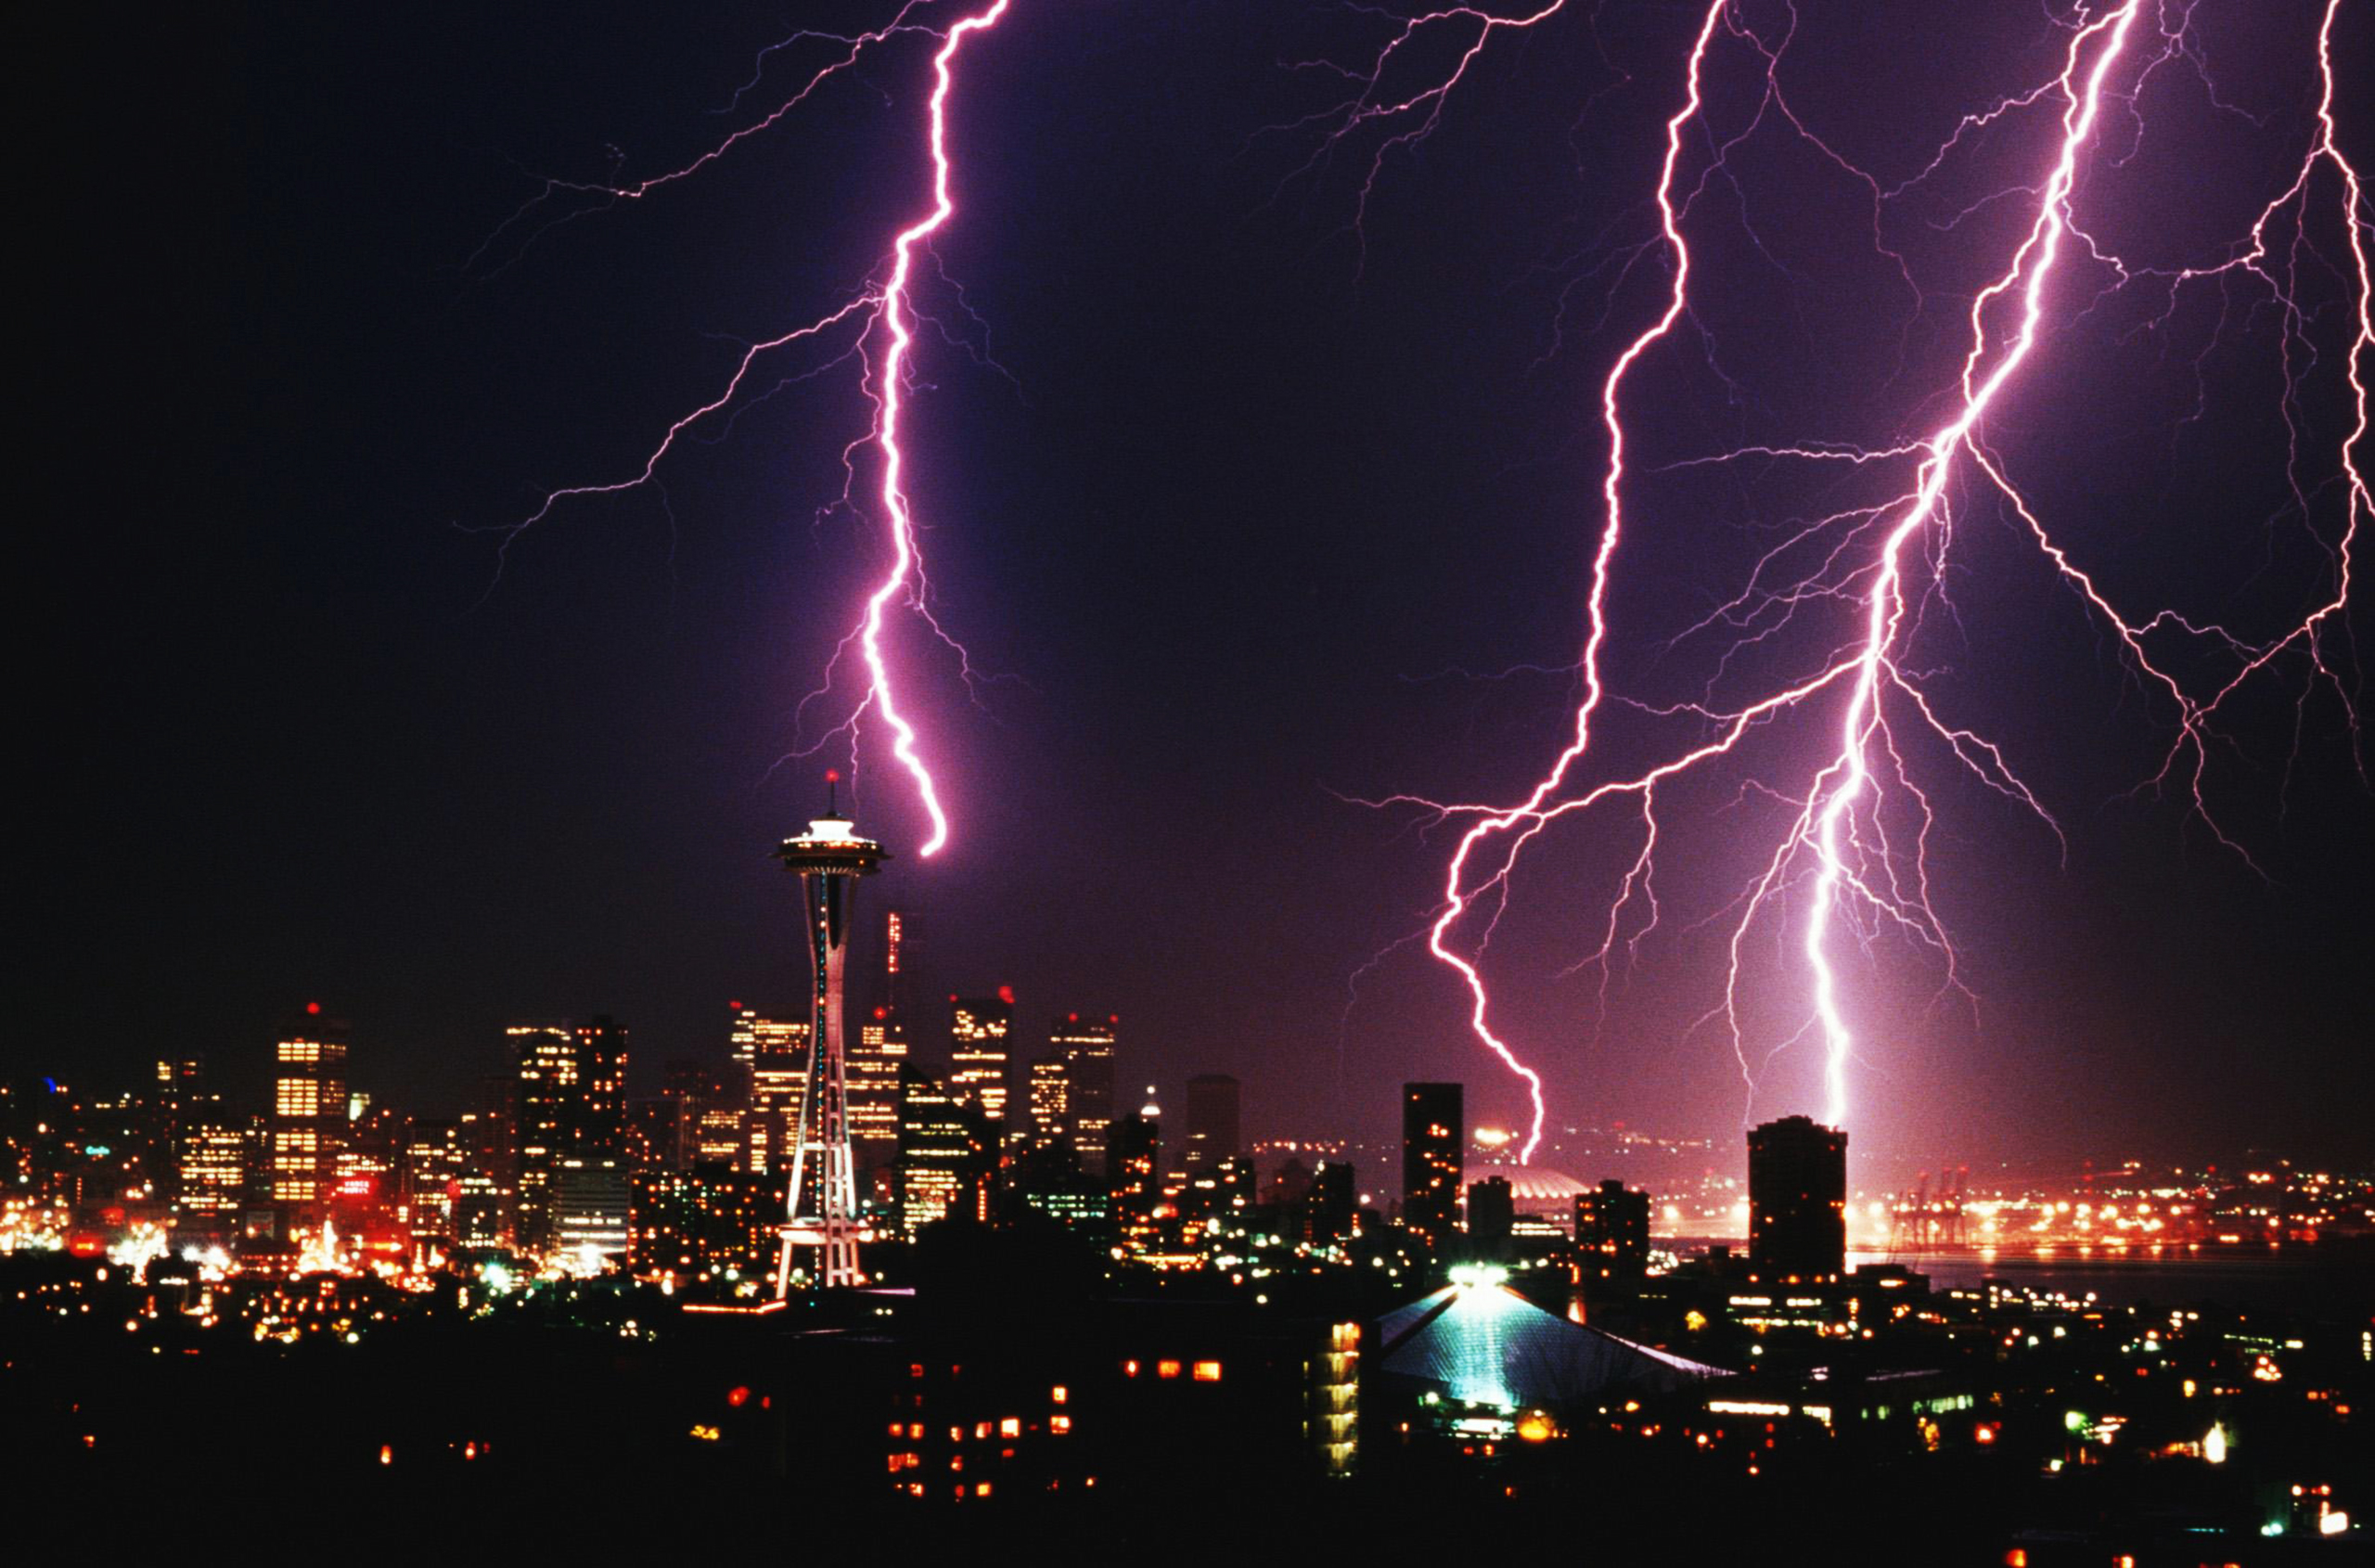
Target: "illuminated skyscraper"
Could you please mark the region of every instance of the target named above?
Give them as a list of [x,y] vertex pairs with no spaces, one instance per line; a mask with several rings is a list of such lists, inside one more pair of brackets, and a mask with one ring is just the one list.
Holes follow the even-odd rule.
[[[559,1223],[560,1176],[567,1170],[574,1189],[609,1194],[623,1191],[625,1031],[606,1016],[597,1016],[584,1025],[549,1024],[516,1025],[507,1031],[513,1048],[518,1084],[517,1114],[518,1245],[531,1252],[556,1250],[564,1244]],[[624,1248],[624,1201],[618,1196],[617,1249]],[[571,1205],[582,1210],[596,1200],[575,1197]]]
[[541,1253],[553,1240],[553,1179],[567,1145],[568,1099],[578,1086],[580,1067],[575,1035],[567,1024],[520,1024],[506,1028],[518,1086],[516,1106],[517,1243],[525,1250]]
[[404,1143],[402,1190],[402,1219],[410,1237],[417,1242],[437,1237],[456,1238],[456,1213],[468,1162],[459,1126],[453,1121],[419,1119],[410,1125]]
[[1163,1206],[1161,1162],[1160,1111],[1150,1095],[1145,1109],[1119,1120],[1112,1130],[1107,1183],[1111,1202],[1110,1211],[1123,1234],[1133,1247],[1144,1250],[1160,1237],[1160,1211]]
[[1760,1280],[1802,1283],[1838,1279],[1844,1272],[1845,1133],[1799,1114],[1757,1126],[1749,1133],[1750,1258],[1752,1275]]
[[890,910],[885,915],[883,965],[878,1000],[861,1022],[849,1062],[849,1118],[862,1200],[891,1197],[891,1177],[898,1156],[900,1114],[900,1066],[908,1057],[906,998],[911,921],[905,911]]
[[1404,1222],[1439,1247],[1457,1231],[1465,1138],[1463,1086],[1456,1083],[1413,1083],[1405,1085],[1403,1113]]
[[1098,1022],[1072,1012],[1051,1028],[1051,1047],[1064,1055],[1068,1066],[1070,1113],[1072,1140],[1084,1172],[1099,1177],[1108,1174],[1108,1143],[1115,1109],[1115,1057],[1118,1014]]
[[1189,1182],[1211,1172],[1221,1161],[1237,1157],[1242,1152],[1240,1130],[1240,1085],[1237,1079],[1227,1074],[1202,1074],[1189,1078],[1187,1088],[1186,1137],[1180,1176]]
[[737,1158],[738,1167],[752,1174],[782,1173],[790,1168],[807,1089],[812,1022],[763,1018],[753,1009],[742,1008],[736,1015],[732,1043],[733,1057],[741,1079],[749,1085],[747,1110],[743,1117],[743,1146]]
[[784,841],[778,852],[784,865],[802,878],[805,932],[813,975],[809,1071],[798,1115],[786,1195],[787,1217],[777,1270],[776,1298],[788,1295],[797,1246],[814,1246],[819,1253],[813,1279],[827,1289],[863,1284],[856,1251],[862,1227],[848,1114],[848,1088],[843,1015],[847,943],[854,920],[855,880],[875,871],[887,857],[878,842],[859,837],[829,801],[827,816],[811,821],[806,833]]
[[231,1226],[239,1208],[246,1187],[246,1137],[238,1126],[219,1118],[185,1123],[178,1137],[178,1197],[175,1206],[192,1230],[210,1232]]
[[1014,996],[1010,987],[1001,987],[995,997],[951,997],[951,1089],[960,1099],[977,1106],[984,1116],[1003,1127],[1008,1112],[1009,1042]]
[[1035,1059],[1029,1064],[1027,1083],[1030,1139],[1034,1150],[1069,1143],[1072,1125],[1072,1088],[1069,1061],[1061,1053]]
[[898,1190],[903,1223],[908,1234],[948,1217],[980,1217],[982,1177],[991,1160],[985,1125],[973,1109],[960,1104],[944,1084],[925,1074],[911,1062],[903,1065]]
[[307,1207],[327,1202],[335,1183],[337,1154],[342,1145],[347,1118],[347,1044],[344,1026],[323,1018],[319,1003],[309,1003],[302,1022],[276,1044],[275,1096],[270,1125],[269,1177],[271,1197],[276,1202]]
[[[874,1183],[896,1164],[898,1147],[899,1119],[899,1070],[909,1055],[904,1022],[892,1003],[878,1004],[860,1023],[857,1045],[851,1052],[849,1070],[849,1113],[853,1144],[860,1176],[862,1197],[874,1197]],[[898,941],[899,916],[892,916],[891,941]]]

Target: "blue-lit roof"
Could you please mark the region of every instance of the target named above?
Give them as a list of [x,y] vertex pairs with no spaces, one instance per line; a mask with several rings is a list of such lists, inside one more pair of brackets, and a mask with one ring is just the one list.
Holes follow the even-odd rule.
[[1380,1320],[1380,1370],[1433,1385],[1458,1401],[1514,1407],[1554,1407],[1601,1397],[1610,1393],[1664,1392],[1697,1379],[1728,1375],[1722,1369],[1641,1345],[1544,1311],[1502,1284],[1451,1285]]

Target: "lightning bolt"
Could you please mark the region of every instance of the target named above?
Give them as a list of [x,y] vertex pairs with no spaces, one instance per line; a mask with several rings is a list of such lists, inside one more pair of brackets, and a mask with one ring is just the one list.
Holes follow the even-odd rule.
[[[1683,101],[1668,120],[1655,195],[1658,238],[1626,256],[1662,255],[1668,275],[1663,308],[1617,353],[1599,387],[1606,445],[1572,739],[1517,803],[1446,803],[1404,793],[1363,802],[1464,823],[1426,933],[1429,951],[1459,980],[1473,1036],[1525,1085],[1534,1118],[1520,1158],[1531,1159],[1544,1133],[1543,1078],[1496,1030],[1482,963],[1524,852],[1559,819],[1626,796],[1639,812],[1640,849],[1619,882],[1597,953],[1604,977],[1636,898],[1649,910],[1630,946],[1655,926],[1659,787],[1736,753],[1752,732],[1791,713],[1836,703],[1830,753],[1798,790],[1764,790],[1791,805],[1791,819],[1734,905],[1720,1016],[1752,1095],[1757,1080],[1740,1018],[1744,945],[1761,919],[1789,919],[1783,894],[1806,888],[1798,942],[1811,1003],[1804,1033],[1821,1036],[1826,1119],[1844,1121],[1855,1039],[1834,957],[1841,940],[1891,926],[1941,956],[1949,986],[1958,986],[1955,949],[1930,900],[1931,796],[1914,781],[1895,726],[1916,726],[1981,783],[2061,830],[1996,744],[1941,714],[1905,654],[1926,605],[1945,608],[1955,482],[1966,469],[2003,501],[2047,560],[2112,636],[2123,658],[2175,714],[2171,746],[2150,786],[2184,781],[2192,815],[2246,861],[2244,847],[2219,826],[2203,789],[2218,713],[2240,690],[2292,652],[2306,656],[2308,686],[2341,698],[2356,750],[2357,713],[2325,641],[2351,600],[2353,551],[2370,496],[2356,454],[2369,428],[2364,361],[2370,347],[2369,223],[2361,180],[2336,139],[2333,32],[2341,0],[2327,0],[2318,32],[2318,129],[2292,177],[2223,261],[2175,267],[2125,261],[2080,225],[2073,196],[2110,103],[2133,103],[2149,74],[2176,60],[2204,73],[2188,5],[2136,0],[2072,18],[2056,75],[1966,116],[1909,180],[1887,185],[1825,145],[1783,95],[1778,71],[1797,15],[1772,43],[1742,19],[1740,0],[1712,0],[1685,58]],[[1733,150],[1774,119],[1870,191],[1876,250],[1910,272],[1881,238],[1881,212],[1938,172],[1968,137],[2043,104],[2061,111],[2051,160],[2035,181],[1986,199],[2027,201],[2027,222],[2005,265],[1973,298],[1950,413],[1921,434],[1876,448],[1845,441],[1746,446],[1688,463],[1835,464],[1909,474],[1885,499],[1797,525],[1756,563],[1741,594],[1682,635],[1724,628],[1738,635],[1716,676],[1812,606],[1850,606],[1854,629],[1829,659],[1747,702],[1719,702],[1713,680],[1702,700],[1660,705],[1623,700],[1651,718],[1696,723],[1703,738],[1637,775],[1590,781],[1583,775],[1610,692],[1602,665],[1612,629],[1608,593],[1627,528],[1627,379],[1688,316],[1693,267],[1687,218]],[[2353,305],[2345,363],[2354,419],[2337,452],[2345,511],[2339,537],[2326,543],[2332,589],[2295,621],[2259,639],[2168,610],[2124,613],[2015,485],[1984,422],[2047,336],[2054,284],[2073,258],[2111,273],[2107,292],[2156,282],[2176,295],[2202,280],[2246,277],[2266,289],[2284,318],[2286,431],[2294,443],[2314,314],[2297,302],[2303,264],[2325,260],[2304,239],[2320,170],[2339,185]],[[1338,152],[1367,146],[1354,218],[1356,229],[1389,154],[1431,134],[1457,87],[1496,32],[1537,28],[1567,9],[1562,1],[1507,18],[1465,5],[1390,20],[1383,42],[1353,66],[1331,66],[1355,91],[1297,124],[1323,129],[1309,172]],[[1687,131],[1704,123],[1706,68],[1715,48],[1737,39],[1762,62],[1761,101],[1748,128],[1716,142],[1695,185],[1680,183]],[[2231,666],[2203,690],[2187,683],[2154,641],[2172,637],[2224,654]],[[1448,45],[1452,63],[1415,85],[1385,86],[1411,51],[1431,37]],[[1901,796],[1911,843],[1894,842],[1884,802]]]
[[[891,751],[931,824],[918,854],[931,857],[948,842],[951,826],[916,727],[896,700],[887,643],[895,611],[911,610],[937,638],[956,646],[931,611],[914,508],[902,481],[908,462],[902,431],[918,315],[912,293],[917,256],[956,214],[947,118],[959,57],[972,36],[991,30],[1006,15],[1011,0],[995,0],[943,28],[917,19],[928,0],[909,0],[884,27],[857,34],[800,32],[765,52],[822,40],[832,54],[773,108],[674,169],[630,184],[551,180],[481,247],[474,266],[507,232],[535,223],[554,201],[572,194],[597,202],[530,227],[522,250],[546,229],[603,206],[643,199],[700,173],[777,123],[875,47],[913,33],[938,38],[926,111],[931,170],[930,204],[892,237],[882,276],[825,315],[748,347],[719,392],[673,421],[628,478],[553,489],[529,515],[498,529],[497,579],[515,543],[566,502],[649,488],[682,435],[741,400],[761,361],[782,351],[820,341],[841,343],[835,364],[854,355],[863,365],[862,391],[872,415],[867,431],[843,447],[844,502],[853,502],[860,487],[859,456],[870,452],[879,475],[873,489],[890,554],[890,564],[867,595],[855,623],[837,646],[815,699],[829,691],[841,661],[854,646],[865,671],[865,690],[832,734],[847,730],[854,746],[857,726],[868,711],[878,715],[891,733]],[[766,72],[764,53],[756,77],[735,96],[737,107]]]

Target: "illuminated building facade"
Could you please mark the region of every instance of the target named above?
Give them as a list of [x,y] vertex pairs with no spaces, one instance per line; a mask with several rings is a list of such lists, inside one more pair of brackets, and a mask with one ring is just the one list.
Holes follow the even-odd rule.
[[468,1163],[458,1124],[449,1121],[422,1118],[412,1123],[405,1136],[402,1188],[402,1221],[415,1241],[435,1237],[456,1238],[456,1212]]
[[1639,1279],[1646,1275],[1650,1247],[1650,1202],[1648,1191],[1627,1189],[1622,1181],[1611,1179],[1574,1197],[1574,1237],[1585,1279]]
[[303,1024],[275,1044],[274,1107],[269,1123],[269,1196],[276,1202],[303,1208],[327,1202],[336,1182],[337,1161],[347,1124],[347,1043],[343,1027],[322,1019],[319,1004],[309,1004]]
[[772,1259],[781,1208],[780,1194],[769,1179],[712,1163],[687,1171],[646,1171],[634,1178],[631,1194],[630,1253],[632,1273],[646,1280],[670,1279],[679,1285],[698,1285],[726,1296],[761,1286]]
[[1440,1248],[1457,1230],[1466,1137],[1463,1086],[1456,1083],[1412,1083],[1405,1085],[1403,1101],[1403,1186],[1405,1224]]
[[567,1025],[512,1025],[506,1030],[517,1079],[517,1217],[513,1230],[521,1248],[541,1252],[552,1243],[552,1177],[562,1157],[565,1137],[565,1100],[577,1086],[579,1073],[575,1035]]
[[[607,1017],[597,1017],[585,1025],[516,1025],[507,1030],[517,1067],[517,1245],[534,1253],[557,1250],[561,1246],[558,1205],[561,1171],[623,1171],[625,1152],[624,1081],[627,1063],[626,1033]],[[620,1202],[619,1248],[623,1248],[623,1200]]]
[[1011,987],[1004,987],[993,997],[951,997],[949,1087],[961,1100],[977,1107],[1002,1135],[1005,1130],[1009,1087],[1008,1066],[1013,1002]]
[[857,879],[874,873],[887,857],[879,844],[856,834],[853,823],[828,802],[827,816],[810,821],[807,832],[784,841],[777,853],[784,866],[801,877],[806,945],[813,976],[809,1069],[797,1116],[786,1191],[787,1219],[777,1269],[776,1298],[782,1301],[789,1292],[797,1247],[815,1249],[815,1282],[828,1289],[863,1284],[856,1251],[862,1224],[848,1114],[848,1074],[844,1024],[845,970]]
[[746,1008],[738,1014],[733,1039],[734,1058],[750,1085],[738,1164],[752,1174],[781,1174],[790,1168],[806,1097],[812,1025],[809,1022],[770,1020]]
[[1073,1012],[1052,1026],[1050,1046],[1067,1060],[1071,1134],[1084,1171],[1099,1177],[1108,1174],[1108,1145],[1115,1110],[1115,1055],[1119,1015],[1109,1015],[1102,1022]]
[[1049,1055],[1031,1061],[1027,1076],[1030,1142],[1035,1150],[1069,1144],[1072,1123],[1072,1087],[1069,1060],[1061,1055]]
[[1808,1283],[1838,1279],[1844,1273],[1845,1133],[1797,1114],[1757,1126],[1749,1133],[1750,1266],[1752,1277],[1761,1280]]
[[181,1130],[179,1140],[179,1196],[175,1207],[199,1228],[211,1230],[229,1226],[240,1207],[246,1189],[248,1139],[243,1130],[220,1119],[188,1123]]
[[617,1160],[566,1158],[554,1174],[554,1252],[572,1272],[597,1273],[612,1260],[625,1258],[630,1245],[631,1198],[628,1175]]
[[1200,1176],[1212,1172],[1222,1162],[1242,1154],[1240,1125],[1241,1090],[1238,1079],[1226,1074],[1202,1074],[1189,1078],[1187,1087],[1186,1131],[1179,1176],[1191,1183]]
[[848,1112],[854,1153],[858,1167],[862,1199],[887,1195],[889,1176],[897,1161],[899,1142],[900,1068],[908,1057],[905,1000],[909,920],[904,911],[887,911],[884,925],[884,956],[880,998],[861,1022],[848,1064]]
[[1163,1198],[1161,1167],[1160,1109],[1150,1101],[1144,1109],[1121,1119],[1113,1128],[1107,1179],[1112,1213],[1125,1240],[1141,1250],[1158,1239]]
[[945,1085],[909,1064],[902,1067],[901,1132],[898,1168],[898,1194],[903,1223],[908,1234],[956,1214],[979,1216],[981,1174],[988,1157],[985,1131],[976,1112],[960,1103]]

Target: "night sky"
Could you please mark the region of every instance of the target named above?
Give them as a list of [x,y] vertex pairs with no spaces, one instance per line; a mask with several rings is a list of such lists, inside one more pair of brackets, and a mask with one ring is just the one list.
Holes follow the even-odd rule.
[[[678,165],[741,122],[717,113],[789,25],[863,28],[885,6],[722,6],[688,25],[650,6],[193,8],[131,29],[92,13],[43,68],[73,86],[19,163],[32,343],[19,462],[19,999],[7,1072],[129,1076],[169,1047],[258,1079],[281,1020],[308,997],[353,1022],[357,1081],[401,1103],[447,1105],[495,1061],[507,1019],[618,1014],[638,1068],[722,1050],[729,998],[787,1008],[802,993],[794,901],[770,855],[846,750],[796,762],[795,712],[879,562],[871,520],[821,508],[864,428],[855,368],[827,351],[770,360],[736,418],[712,418],[661,466],[659,490],[558,507],[510,544],[549,487],[627,478],[681,413],[715,394],[742,345],[825,313],[860,286],[917,203],[928,40],[875,56],[697,178],[615,210],[506,224],[539,176],[629,178]],[[1054,1014],[1119,1012],[1127,1083],[1226,1070],[1244,1079],[1252,1136],[1380,1135],[1406,1077],[1457,1077],[1480,1122],[1516,1117],[1515,1084],[1466,1037],[1457,986],[1416,946],[1370,955],[1422,927],[1448,839],[1343,799],[1410,790],[1456,800],[1522,795],[1570,728],[1583,595],[1598,532],[1598,385],[1664,296],[1649,207],[1691,6],[1602,3],[1481,56],[1431,140],[1390,155],[1353,230],[1372,140],[1314,161],[1341,80],[1290,62],[1372,52],[1378,20],[1344,7],[1027,0],[967,51],[957,95],[958,211],[918,298],[928,333],[907,431],[937,608],[985,677],[969,703],[948,654],[910,620],[896,658],[956,821],[952,845],[917,858],[921,818],[870,742],[859,759],[859,822],[899,855],[866,899],[916,909],[926,1045],[948,991],[1014,985],[1027,1052]],[[2210,796],[2264,879],[2146,784],[2171,725],[1996,506],[1969,495],[1919,649],[1933,695],[2001,745],[2069,837],[1919,763],[1935,779],[1937,904],[1976,1003],[1942,996],[1935,957],[1882,935],[1848,974],[1857,1149],[1898,1166],[2240,1152],[2370,1157],[2373,812],[2332,688],[2292,659],[2253,687],[2213,754]],[[1649,704],[1690,700],[1724,647],[1674,637],[1733,591],[1779,521],[1853,493],[1838,472],[1646,471],[1746,441],[1888,441],[1935,422],[1972,290],[2001,268],[2053,122],[2017,116],[1891,208],[1883,232],[1920,291],[1875,246],[1866,191],[1776,124],[1742,142],[1693,211],[1696,313],[1627,388],[1642,476],[1611,595],[1617,690]],[[2287,509],[2276,315],[2260,291],[2123,294],[2064,307],[1990,435],[2087,567],[2134,601],[2266,630],[2322,591],[2343,514],[2332,481],[2344,294],[2306,268],[2320,366],[2304,373],[2305,518]],[[1744,1117],[1817,1108],[1804,1044],[1775,1060],[1752,1109],[1715,1002],[1726,906],[1780,816],[1749,778],[1803,789],[1817,739],[1803,724],[1675,792],[1662,919],[1629,972],[1561,974],[1597,945],[1613,882],[1638,847],[1624,810],[1569,821],[1529,856],[1489,958],[1506,1033],[1546,1071],[1556,1125],[1620,1121],[1729,1147]],[[2315,8],[2203,0],[2195,36],[2223,110],[2189,66],[2156,72],[2082,186],[2104,234],[2173,265],[2209,259],[2288,178],[2308,135]],[[1910,179],[1958,118],[2050,75],[2061,40],[2031,0],[1979,7],[1808,5],[1781,70],[1791,105],[1847,159]],[[1735,44],[1710,71],[1711,124],[1745,131],[1757,103],[1754,55]],[[1804,1005],[1791,970],[1767,965],[1752,1029],[1778,1043]],[[1810,622],[1722,678],[1752,689],[1840,624]],[[1603,765],[1646,766],[1662,731],[1628,709]],[[2369,601],[2327,644],[2340,681],[2359,688]]]

